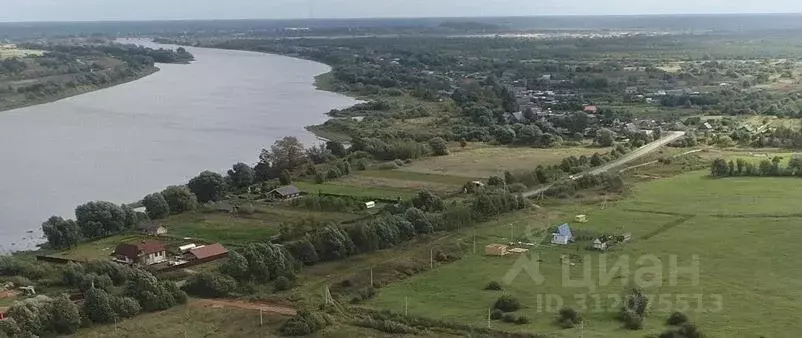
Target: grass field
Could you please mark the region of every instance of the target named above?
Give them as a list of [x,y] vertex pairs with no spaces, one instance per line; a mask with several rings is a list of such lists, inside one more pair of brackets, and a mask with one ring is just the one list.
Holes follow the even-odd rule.
[[446,156],[432,157],[413,162],[397,170],[417,173],[445,175],[463,177],[467,179],[486,178],[492,175],[503,175],[503,171],[532,170],[539,165],[546,165],[557,164],[563,159],[570,156],[592,155],[597,152],[601,154],[610,150],[606,148],[587,148],[583,147],[567,148],[550,148],[546,149],[532,148],[488,147],[484,147],[463,151],[455,152]]
[[259,207],[252,215],[236,215],[218,212],[196,212],[186,213],[170,217],[161,222],[169,229],[169,233],[174,236],[197,238],[208,241],[231,245],[239,245],[246,243],[261,241],[266,241],[271,237],[278,234],[281,224],[306,219],[312,219],[337,222],[358,218],[359,215],[345,213],[327,212],[317,212],[304,209],[295,209],[287,207]]
[[[118,244],[125,243],[135,243],[154,239],[154,237],[145,235],[135,234],[121,234],[100,239],[89,242],[84,242],[69,250],[64,251],[53,254],[49,256],[78,260],[86,260],[109,259]],[[164,241],[160,236],[159,240]]]
[[39,56],[43,54],[43,52],[38,50],[32,50],[15,48],[11,49],[4,48],[0,48],[0,59],[19,57],[23,57],[33,55]]
[[407,199],[416,195],[420,190],[413,188],[386,187],[375,187],[367,185],[364,186],[348,182],[344,180],[328,182],[322,184],[317,184],[310,182],[294,182],[293,184],[303,191],[310,194],[320,193],[342,195],[368,199],[373,198],[386,199],[390,199],[394,200],[398,198]]
[[[545,279],[538,284],[523,271],[508,284],[503,283],[518,257],[488,257],[481,255],[468,255],[461,260],[384,287],[370,305],[403,312],[405,296],[409,301],[409,313],[485,326],[488,308],[501,293],[509,293],[517,297],[526,308],[518,311],[532,320],[531,324],[518,326],[494,321],[491,326],[512,330],[544,333],[559,337],[577,337],[579,329],[562,330],[554,324],[557,300],[582,312],[585,318],[584,337],[640,337],[665,331],[664,320],[672,310],[684,310],[709,337],[795,337],[802,329],[802,323],[787,314],[802,312],[802,269],[802,248],[795,239],[802,238],[802,217],[796,204],[802,197],[802,180],[791,178],[744,178],[716,180],[707,178],[705,172],[691,172],[671,178],[640,184],[633,188],[633,197],[610,203],[602,210],[599,205],[568,205],[534,215],[530,212],[506,217],[476,228],[478,246],[507,242],[512,229],[515,238],[538,242],[542,235],[521,238],[525,228],[535,229],[571,221],[576,214],[587,214],[590,222],[574,226],[574,230],[590,229],[602,232],[632,232],[633,242],[601,254],[585,250],[585,243],[559,247],[542,244],[531,251],[541,260],[539,270]],[[658,282],[645,288],[647,293],[667,295],[660,300],[654,295],[644,331],[625,331],[613,317],[620,306],[615,302],[640,268],[658,265],[637,262],[644,255],[655,255],[663,269],[660,277],[645,276],[647,281]],[[688,273],[680,274],[673,283],[668,268],[671,255],[676,255],[680,267],[689,267],[692,255],[699,256],[698,284]],[[602,279],[599,271],[611,271],[611,266],[621,257],[629,257],[629,272],[611,273],[610,280]],[[585,268],[590,268],[588,283],[574,286],[563,282],[564,277],[580,281]],[[481,290],[492,280],[502,282],[503,292]],[[580,255],[572,260],[573,266],[561,263],[561,255]],[[602,256],[609,264],[601,267]],[[552,295],[551,305],[546,300],[546,295]]]

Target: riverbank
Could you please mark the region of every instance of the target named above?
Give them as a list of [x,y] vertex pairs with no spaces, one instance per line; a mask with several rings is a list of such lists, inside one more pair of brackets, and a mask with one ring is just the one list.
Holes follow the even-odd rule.
[[45,97],[22,101],[20,102],[11,102],[0,100],[0,112],[54,102],[71,97],[88,93],[116,86],[138,80],[153,74],[161,70],[157,67],[152,67],[140,72],[136,72],[134,76],[105,84],[101,85],[87,85],[71,88],[59,93]]

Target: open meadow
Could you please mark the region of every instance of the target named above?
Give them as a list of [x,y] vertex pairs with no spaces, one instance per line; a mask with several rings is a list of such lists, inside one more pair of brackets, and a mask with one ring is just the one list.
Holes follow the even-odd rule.
[[503,175],[504,171],[532,170],[539,165],[559,164],[561,160],[567,157],[584,155],[590,156],[597,152],[601,154],[608,152],[609,148],[580,147],[562,148],[530,148],[508,147],[479,147],[453,152],[446,156],[431,157],[414,162],[399,169],[399,170],[417,173],[446,175],[463,177],[467,179],[484,178],[494,175]]
[[[569,306],[581,312],[585,320],[584,337],[640,337],[663,332],[666,328],[664,321],[672,311],[683,311],[710,337],[791,337],[802,329],[798,320],[788,314],[802,312],[802,294],[800,290],[802,250],[793,239],[802,236],[801,216],[796,205],[802,194],[802,180],[791,178],[756,178],[710,179],[706,172],[698,171],[636,185],[630,198],[604,204],[576,204],[510,215],[461,233],[470,244],[471,232],[476,231],[477,254],[467,254],[459,261],[444,265],[382,288],[377,298],[369,302],[371,306],[403,312],[406,298],[409,313],[485,326],[489,307],[501,294],[512,294],[524,307],[517,312],[531,319],[531,324],[517,325],[493,321],[490,326],[516,331],[544,333],[560,337],[577,337],[580,329],[560,329],[555,322],[560,307]],[[650,283],[641,284],[651,299],[644,330],[626,331],[615,318],[623,291],[637,276]],[[550,233],[541,229],[569,222],[576,236],[593,233],[632,233],[632,242],[610,248],[605,254],[585,248],[592,243],[585,238],[566,246],[549,245]],[[537,243],[526,256],[530,263],[539,261],[540,282],[515,266],[519,256],[493,257],[482,255],[485,244],[508,242],[511,235],[518,241]],[[678,267],[690,267],[694,256],[698,257],[699,273],[670,273],[671,257],[676,257]],[[500,282],[504,291],[482,291],[491,280]],[[588,223],[572,223],[576,214],[587,214]],[[659,275],[645,274],[643,268],[660,266]],[[620,263],[629,269],[613,271],[614,263]],[[649,257],[658,261],[640,261]]]

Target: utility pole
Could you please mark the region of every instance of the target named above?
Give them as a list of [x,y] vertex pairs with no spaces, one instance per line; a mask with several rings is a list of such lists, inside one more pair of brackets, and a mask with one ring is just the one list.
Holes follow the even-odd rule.
[[491,324],[491,308],[488,308],[488,312],[487,321],[488,328],[490,328]]
[[583,319],[580,323],[580,338],[583,338],[584,336],[584,321]]
[[430,249],[430,268],[433,269],[433,249]]
[[474,231],[473,240],[473,254],[476,255],[476,234]]
[[374,281],[373,268],[371,268],[370,271],[370,286],[373,287],[374,285]]
[[405,296],[405,303],[404,312],[405,316],[408,315],[408,298],[409,297]]
[[514,242],[514,225],[512,222],[510,225],[511,229],[510,242]]
[[263,309],[261,308],[259,309],[260,319],[260,326],[263,326]]

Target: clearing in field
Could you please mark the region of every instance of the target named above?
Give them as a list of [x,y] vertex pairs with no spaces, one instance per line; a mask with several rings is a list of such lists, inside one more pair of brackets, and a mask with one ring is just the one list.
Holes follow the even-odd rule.
[[[756,178],[710,179],[705,172],[693,172],[671,178],[636,185],[633,197],[607,205],[604,210],[598,205],[574,205],[558,207],[546,216],[530,216],[528,220],[509,216],[477,228],[479,248],[491,243],[506,243],[512,231],[515,239],[540,243],[526,255],[528,262],[539,262],[540,281],[515,266],[520,256],[490,257],[470,254],[458,261],[384,287],[370,305],[403,312],[406,297],[409,313],[486,326],[488,309],[501,294],[512,294],[524,307],[517,312],[531,319],[531,324],[517,325],[493,321],[490,326],[511,330],[542,333],[560,337],[577,337],[579,328],[562,330],[555,324],[556,312],[565,305],[580,311],[585,319],[584,337],[641,337],[658,334],[666,329],[664,322],[671,311],[684,311],[708,337],[765,336],[783,337],[802,330],[802,323],[786,314],[802,312],[802,294],[800,290],[802,250],[797,241],[802,237],[802,217],[796,202],[802,198],[802,180],[791,178]],[[575,233],[632,233],[632,241],[622,246],[615,246],[604,254],[586,249],[590,242],[585,240],[565,246],[548,244],[550,233],[537,230],[564,222],[571,223]],[[642,331],[626,331],[614,317],[620,308],[620,295],[637,275],[653,284],[643,285],[652,302]],[[699,273],[670,274],[671,257],[676,257],[678,267],[690,267],[694,255],[698,257]],[[481,290],[491,281],[501,282],[504,291]],[[579,225],[572,222],[576,214],[587,214],[588,222]],[[645,273],[642,267],[661,267],[659,276]],[[646,255],[654,255],[652,263],[637,262]],[[622,263],[629,269],[614,271],[613,264]]]
[[597,152],[601,154],[608,152],[609,148],[576,147],[570,148],[550,148],[546,149],[534,148],[485,147],[456,152],[446,156],[433,157],[413,162],[397,170],[417,173],[446,175],[463,177],[470,179],[486,178],[493,175],[503,175],[504,171],[533,170],[539,165],[547,165],[558,164],[563,159],[570,156],[579,156],[583,155],[590,156]]

